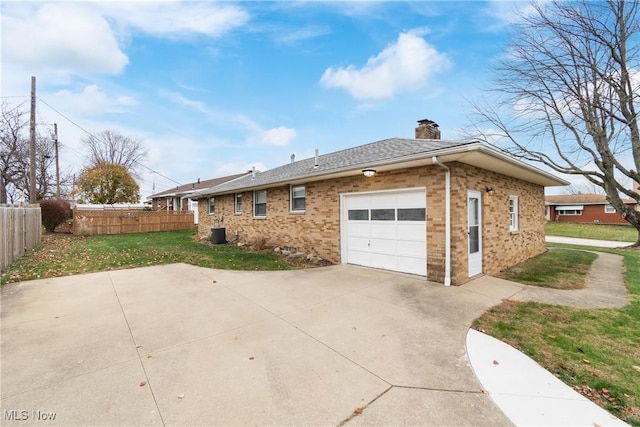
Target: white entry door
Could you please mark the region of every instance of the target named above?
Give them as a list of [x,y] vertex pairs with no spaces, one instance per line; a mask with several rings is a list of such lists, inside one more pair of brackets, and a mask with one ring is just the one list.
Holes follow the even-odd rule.
[[483,269],[482,260],[482,242],[481,215],[481,192],[469,190],[468,193],[468,276],[471,277],[482,273]]
[[347,194],[342,196],[342,262],[426,276],[426,189],[408,190]]
[[198,224],[199,215],[198,212],[198,200],[196,200],[188,199],[190,210],[193,211],[194,217],[194,224]]

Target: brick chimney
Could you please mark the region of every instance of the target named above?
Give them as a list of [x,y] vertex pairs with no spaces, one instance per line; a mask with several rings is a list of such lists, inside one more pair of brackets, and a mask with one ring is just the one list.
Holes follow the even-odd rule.
[[438,124],[431,120],[427,119],[418,120],[418,127],[415,128],[415,139],[441,139],[441,133],[438,128]]

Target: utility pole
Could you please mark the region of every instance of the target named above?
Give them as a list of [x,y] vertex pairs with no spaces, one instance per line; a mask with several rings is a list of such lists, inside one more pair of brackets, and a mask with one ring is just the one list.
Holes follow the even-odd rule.
[[56,172],[56,197],[59,201],[60,197],[60,188],[59,165],[59,153],[58,134],[57,123],[54,123],[54,131],[52,135],[53,141],[54,139],[55,149]]
[[30,126],[30,163],[29,186],[29,200],[31,204],[35,204],[37,201],[36,186],[36,112],[36,80],[35,76],[31,76],[31,103]]

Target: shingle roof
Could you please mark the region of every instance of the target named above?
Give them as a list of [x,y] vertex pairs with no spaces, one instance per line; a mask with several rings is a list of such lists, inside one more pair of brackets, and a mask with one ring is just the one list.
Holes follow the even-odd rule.
[[[557,195],[545,196],[545,204],[550,205],[572,205],[608,204],[608,202],[605,195],[595,194],[568,194],[564,195]],[[632,199],[622,199],[624,203],[637,203]]]
[[148,197],[149,199],[167,196],[171,196],[185,194],[194,191],[213,187],[226,182],[246,175],[248,172],[228,176],[205,180],[200,180],[199,182],[195,182],[177,186],[175,188],[156,193]]
[[250,174],[246,176],[227,182],[210,189],[198,192],[202,195],[216,194],[257,187],[316,176],[320,176],[342,171],[360,169],[384,163],[388,164],[399,162],[406,158],[421,157],[428,158],[431,154],[440,150],[472,143],[467,141],[457,141],[414,139],[391,138],[331,153],[318,156],[318,165],[315,167],[315,157],[310,158],[287,164],[262,172],[256,172],[255,177]]

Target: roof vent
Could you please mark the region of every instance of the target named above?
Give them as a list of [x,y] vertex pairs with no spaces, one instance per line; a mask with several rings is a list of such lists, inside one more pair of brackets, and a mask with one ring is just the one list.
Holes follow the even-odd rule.
[[291,163],[294,163],[295,161],[295,154],[291,154],[290,159],[291,159]]
[[315,159],[314,168],[318,168],[319,164],[319,150],[317,149],[315,149]]
[[251,170],[252,175],[251,180],[255,180],[256,174],[255,166],[252,167],[252,172]]
[[415,139],[441,139],[441,133],[438,128],[438,124],[431,120],[427,119],[418,120],[418,127],[415,128]]

